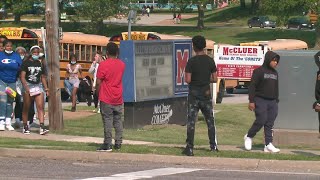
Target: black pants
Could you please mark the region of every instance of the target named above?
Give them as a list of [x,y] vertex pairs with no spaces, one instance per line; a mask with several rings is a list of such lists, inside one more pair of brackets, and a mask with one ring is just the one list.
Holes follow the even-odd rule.
[[195,125],[196,119],[198,116],[199,109],[200,109],[204,116],[207,124],[208,130],[208,134],[210,146],[211,149],[216,149],[217,145],[216,136],[216,132],[215,123],[213,115],[213,110],[212,101],[211,99],[201,100],[189,94],[188,99],[188,111],[187,132],[187,140],[186,138],[187,147],[192,148],[193,148],[194,144]]
[[247,136],[251,138],[253,138],[259,130],[263,127],[264,127],[265,142],[266,145],[273,142],[273,128],[275,120],[278,114],[278,103],[274,100],[269,100],[258,97],[255,97],[254,102],[255,100],[255,113],[256,119],[249,130]]
[[320,112],[318,112],[318,116],[319,124],[319,134],[320,132]]

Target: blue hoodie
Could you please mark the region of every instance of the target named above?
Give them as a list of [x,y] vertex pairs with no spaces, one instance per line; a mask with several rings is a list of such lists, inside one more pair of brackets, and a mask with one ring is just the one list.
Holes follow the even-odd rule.
[[4,52],[0,52],[0,80],[1,80],[6,83],[15,83],[17,79],[17,74],[19,70],[22,63],[21,57],[20,57],[18,53],[14,52],[12,54],[8,54]]

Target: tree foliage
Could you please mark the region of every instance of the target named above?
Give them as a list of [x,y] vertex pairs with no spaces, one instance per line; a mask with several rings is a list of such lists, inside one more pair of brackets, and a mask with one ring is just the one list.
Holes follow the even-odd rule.
[[15,22],[18,23],[20,22],[21,18],[21,16],[25,14],[30,13],[31,10],[34,10],[34,4],[38,4],[44,1],[38,0],[1,0],[0,3],[0,7],[3,7],[9,11],[11,11],[15,17]]
[[77,10],[77,14],[80,16],[88,19],[91,20],[91,24],[90,22],[87,27],[91,30],[95,30],[99,35],[103,32],[103,28],[105,28],[103,25],[103,20],[109,17],[111,17],[119,15],[127,15],[129,9],[128,4],[129,4],[129,0],[84,0],[79,2],[80,4],[79,8]]

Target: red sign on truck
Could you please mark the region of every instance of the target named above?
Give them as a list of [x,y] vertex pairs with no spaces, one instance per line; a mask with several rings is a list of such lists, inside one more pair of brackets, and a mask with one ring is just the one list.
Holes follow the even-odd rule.
[[[252,75],[253,70],[257,68],[263,64],[264,58],[265,53],[262,46],[231,46],[215,45],[214,50],[214,58],[217,68],[217,74],[218,78],[244,79],[250,79]],[[266,49],[268,48],[263,48]]]

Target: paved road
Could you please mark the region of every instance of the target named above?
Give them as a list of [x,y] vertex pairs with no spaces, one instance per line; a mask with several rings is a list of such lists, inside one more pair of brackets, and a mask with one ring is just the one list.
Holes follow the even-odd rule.
[[[112,160],[107,160],[96,162],[91,162],[85,161],[83,162],[67,160],[56,160],[29,158],[8,158],[0,158],[1,162],[0,175],[0,179],[11,179],[13,180],[24,179],[77,179],[96,180],[101,179],[119,180],[150,179],[148,178],[157,179],[211,179],[224,180],[247,179],[273,180],[288,179],[292,180],[299,179],[317,180],[320,179],[320,174],[307,172],[303,173],[287,172],[275,172],[271,171],[266,167],[263,171],[255,168],[247,169],[221,168],[207,165],[166,163],[159,163],[138,161]],[[121,154],[115,154],[116,156]]]

